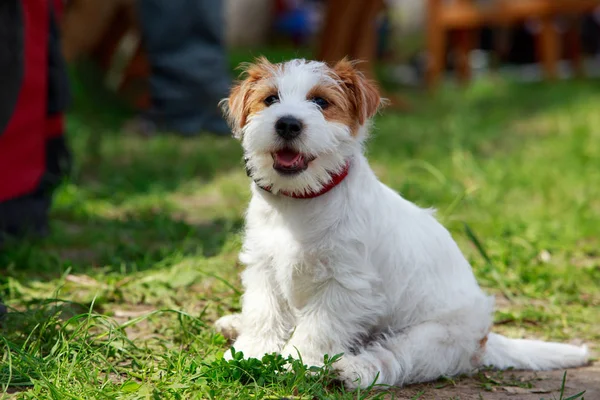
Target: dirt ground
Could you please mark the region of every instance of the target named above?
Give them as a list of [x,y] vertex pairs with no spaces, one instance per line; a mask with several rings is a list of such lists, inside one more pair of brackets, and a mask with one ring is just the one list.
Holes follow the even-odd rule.
[[[518,371],[508,371],[501,373],[489,371],[483,373],[477,377],[460,379],[455,382],[449,381],[410,386],[390,394],[386,399],[403,400],[413,399],[426,400],[444,400],[448,399],[457,400],[478,400],[483,399],[497,400],[501,399],[530,400],[543,400],[560,399],[560,392],[564,371],[546,371],[542,372]],[[588,367],[567,370],[567,374],[563,400],[585,390],[585,394],[577,399],[594,400],[600,400],[600,362],[596,362]]]

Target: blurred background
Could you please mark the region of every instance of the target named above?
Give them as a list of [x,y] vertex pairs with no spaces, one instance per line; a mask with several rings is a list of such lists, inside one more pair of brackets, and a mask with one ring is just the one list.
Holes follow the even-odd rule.
[[[12,370],[0,363],[0,383],[7,382],[5,390],[66,397],[104,398],[121,393],[120,381],[101,381],[100,376],[137,353],[136,363],[151,371],[160,368],[170,373],[145,375],[144,382],[159,391],[178,381],[180,390],[197,389],[200,383],[188,377],[196,358],[212,357],[226,346],[209,328],[216,317],[239,308],[239,252],[244,211],[250,194],[239,144],[232,138],[217,106],[240,71],[234,68],[263,54],[273,62],[300,57],[334,62],[345,56],[363,60],[361,71],[378,82],[391,105],[378,115],[367,146],[370,163],[381,180],[418,205],[438,208],[438,218],[447,226],[468,258],[481,285],[497,297],[499,332],[557,340],[583,339],[595,350],[600,340],[600,58],[600,0],[8,0],[0,1],[0,169],[0,336],[11,342]],[[98,356],[110,347],[102,335],[116,325],[137,342],[123,342],[124,352],[111,351],[111,363]],[[89,312],[109,323],[84,326],[67,318]],[[597,384],[597,369],[570,378]],[[215,383],[213,398],[237,398]],[[78,356],[54,350],[82,343]],[[140,376],[130,367],[118,371],[138,383]],[[97,371],[95,378],[72,371]],[[96,348],[87,345],[90,336],[98,339]],[[165,309],[185,313],[179,318]]]
[[[549,1],[537,0],[354,0],[349,2],[320,0],[227,0],[218,5],[206,3],[206,9],[220,8],[223,13],[223,44],[227,49],[229,65],[235,65],[256,55],[264,54],[279,60],[298,56],[333,61],[348,56],[369,61],[378,69],[378,76],[385,84],[416,87],[434,86],[441,77],[454,76],[463,81],[490,73],[503,73],[522,81],[534,81],[546,78],[565,78],[580,74],[596,76],[600,73],[600,10],[596,1],[566,0]],[[106,85],[140,107],[149,106],[149,96],[145,86],[150,70],[139,17],[134,0],[114,0],[109,2],[74,0],[69,2],[63,24],[63,48],[68,62],[89,58],[101,69]],[[219,18],[218,13],[207,18]]]

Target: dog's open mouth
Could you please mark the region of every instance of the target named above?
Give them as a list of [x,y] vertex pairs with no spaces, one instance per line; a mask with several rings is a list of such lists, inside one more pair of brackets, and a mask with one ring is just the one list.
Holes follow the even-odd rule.
[[309,163],[315,159],[315,157],[303,154],[291,149],[283,149],[276,152],[271,153],[274,161],[273,168],[281,174],[292,175],[305,171],[308,167]]

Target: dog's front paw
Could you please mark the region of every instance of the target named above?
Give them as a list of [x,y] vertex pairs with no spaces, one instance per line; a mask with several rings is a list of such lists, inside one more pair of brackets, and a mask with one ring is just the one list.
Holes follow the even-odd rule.
[[[281,350],[281,345],[270,337],[254,337],[250,335],[241,334],[237,339],[232,346],[236,352],[242,352],[245,359],[254,358],[261,359],[266,354],[277,353]],[[228,360],[232,359],[231,351],[229,350],[225,353],[224,358]]]
[[223,359],[227,361],[233,360],[232,348],[229,348],[223,355]]
[[339,379],[347,389],[352,390],[359,388],[367,388],[374,384],[382,383],[382,377],[379,370],[374,363],[359,356],[348,356],[344,355],[340,360],[333,364],[333,367],[336,372]]
[[303,364],[309,367],[323,367],[324,363],[324,355],[318,351],[312,350],[308,347],[304,346],[299,346],[292,344],[288,344],[283,349],[281,353],[284,358],[292,357],[293,359],[302,360]]
[[234,340],[240,335],[241,321],[241,314],[237,313],[238,314],[233,314],[224,316],[217,320],[214,325],[215,330],[224,336],[227,340]]

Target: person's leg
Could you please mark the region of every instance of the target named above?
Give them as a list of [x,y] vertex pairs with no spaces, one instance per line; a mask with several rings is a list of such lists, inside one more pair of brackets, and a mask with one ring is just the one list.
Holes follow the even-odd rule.
[[192,71],[203,83],[203,89],[198,95],[198,105],[206,112],[204,125],[204,129],[209,131],[230,133],[230,129],[223,119],[221,110],[218,106],[219,101],[228,96],[231,83],[231,78],[228,72],[228,60],[225,39],[225,19],[224,2],[220,1],[217,5],[213,0],[200,0],[195,3],[197,8],[195,28],[196,28],[195,36],[200,44],[197,49],[194,61],[199,67]]
[[216,133],[228,133],[229,131],[218,113],[217,103],[221,98],[226,97],[230,81],[227,73],[225,48],[223,41],[223,3],[207,0],[139,0],[140,22],[144,44],[151,67],[150,85],[152,104],[148,117],[163,129],[175,131],[182,134],[196,134],[203,130],[210,130]]

